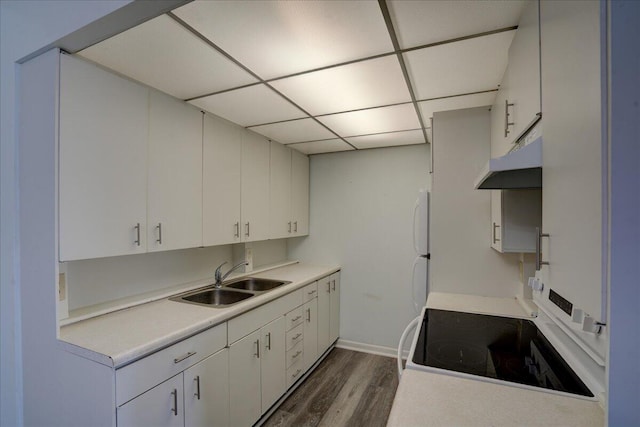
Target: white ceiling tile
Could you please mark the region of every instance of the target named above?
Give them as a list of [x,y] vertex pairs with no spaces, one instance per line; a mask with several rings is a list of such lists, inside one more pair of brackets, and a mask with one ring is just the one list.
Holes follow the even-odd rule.
[[323,153],[345,151],[350,151],[355,149],[353,148],[343,141],[339,139],[332,139],[330,140],[316,141],[297,144],[290,145],[290,147],[298,151],[308,155],[313,154],[318,154]]
[[425,125],[429,126],[430,120],[435,112],[455,110],[485,106],[490,106],[494,103],[497,91],[487,92],[460,96],[424,101],[418,103]]
[[527,0],[487,0],[483,1],[473,0],[441,0],[419,1],[393,0],[388,2],[390,12],[401,47],[406,48],[448,40],[517,25],[523,9]]
[[260,84],[214,95],[190,101],[193,105],[238,124],[244,126],[294,119],[304,117],[305,114],[265,85]]
[[347,141],[359,149],[373,148],[408,145],[425,143],[424,135],[423,135],[422,130],[410,130],[412,131],[395,132],[361,136],[346,138]]
[[81,51],[79,55],[178,98],[184,99],[255,82],[256,79],[222,55],[168,16],[162,15]]
[[273,86],[291,99],[311,114],[316,115],[391,104],[411,101],[410,95],[396,55],[383,57],[288,78],[271,82]]
[[178,16],[261,77],[267,79],[392,51],[393,49],[378,3],[373,1],[195,1],[173,11]]
[[335,135],[311,118],[297,120],[277,123],[260,126],[252,127],[250,129],[280,143],[287,144],[308,141],[314,141],[322,139],[326,139],[335,138]]
[[413,104],[410,103],[396,106],[384,107],[358,111],[325,116],[318,117],[318,119],[342,137],[363,135],[377,133],[416,129],[420,128],[420,124]]
[[410,76],[417,99],[422,100],[437,97],[496,89],[501,81],[507,64],[508,49],[516,31],[509,31],[408,52],[404,54]]

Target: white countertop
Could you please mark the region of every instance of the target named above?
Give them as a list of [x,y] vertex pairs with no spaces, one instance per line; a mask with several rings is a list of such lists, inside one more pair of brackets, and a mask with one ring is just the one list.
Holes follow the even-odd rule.
[[59,342],[66,350],[111,367],[119,367],[146,355],[268,302],[339,270],[338,266],[321,266],[298,263],[254,274],[249,273],[244,276],[291,281],[291,283],[226,308],[206,307],[163,299],[92,318],[65,326],[60,328]]
[[400,427],[421,426],[425,427],[448,426],[561,426],[600,427],[604,426],[604,412],[597,402],[555,394],[434,373],[412,370],[404,370],[386,427]]

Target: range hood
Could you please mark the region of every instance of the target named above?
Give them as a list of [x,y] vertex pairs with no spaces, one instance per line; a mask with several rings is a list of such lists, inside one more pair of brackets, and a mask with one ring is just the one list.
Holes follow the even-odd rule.
[[542,188],[542,136],[539,137],[520,148],[516,149],[501,157],[490,159],[477,178],[474,183],[474,189],[525,189]]

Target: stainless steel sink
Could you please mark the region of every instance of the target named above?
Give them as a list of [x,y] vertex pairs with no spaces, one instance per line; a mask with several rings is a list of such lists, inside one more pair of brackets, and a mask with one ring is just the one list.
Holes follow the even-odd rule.
[[170,300],[175,301],[184,302],[201,305],[212,307],[224,307],[232,305],[247,299],[253,297],[253,293],[237,291],[228,289],[223,289],[209,288],[209,289],[192,292],[185,295],[170,298]]
[[263,292],[271,290],[283,285],[287,284],[292,282],[275,280],[255,278],[246,278],[224,285],[225,288],[230,288],[239,289],[256,292]]

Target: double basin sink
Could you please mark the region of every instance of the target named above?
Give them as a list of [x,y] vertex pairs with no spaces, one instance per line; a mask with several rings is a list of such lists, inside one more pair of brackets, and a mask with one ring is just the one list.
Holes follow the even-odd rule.
[[193,291],[170,298],[170,300],[212,307],[227,307],[268,291],[272,290],[292,282],[254,278],[245,278],[225,284],[220,288],[216,288],[212,285],[205,288]]

